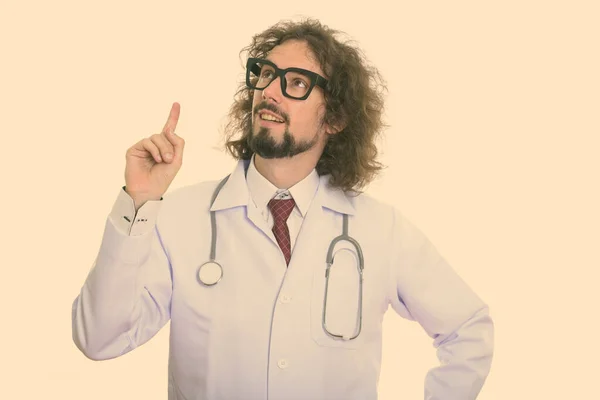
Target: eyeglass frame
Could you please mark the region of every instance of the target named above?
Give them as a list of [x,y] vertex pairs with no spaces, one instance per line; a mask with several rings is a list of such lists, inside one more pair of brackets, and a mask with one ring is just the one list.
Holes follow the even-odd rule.
[[[304,100],[308,98],[315,86],[318,86],[325,90],[328,83],[328,80],[315,72],[301,68],[293,67],[282,69],[272,62],[266,59],[256,58],[248,58],[246,65],[246,84],[248,88],[256,90],[265,90],[278,77],[280,78],[280,82],[282,94],[286,97],[297,100]],[[295,97],[287,93],[285,75],[288,72],[297,72],[305,75],[312,79],[306,94],[301,97]],[[275,77],[263,88],[259,89],[250,83],[250,74],[251,72],[260,78],[260,71],[256,72],[256,68],[260,68],[255,64],[259,62],[271,66],[274,70]],[[253,63],[255,68],[250,68]]]

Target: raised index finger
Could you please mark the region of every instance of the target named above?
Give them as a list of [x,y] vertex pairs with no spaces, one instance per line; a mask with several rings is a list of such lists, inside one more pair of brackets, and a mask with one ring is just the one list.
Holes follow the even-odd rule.
[[180,113],[180,104],[176,102],[172,104],[172,107],[168,119],[165,125],[164,124],[163,132],[168,133],[172,133],[174,132],[177,125]]

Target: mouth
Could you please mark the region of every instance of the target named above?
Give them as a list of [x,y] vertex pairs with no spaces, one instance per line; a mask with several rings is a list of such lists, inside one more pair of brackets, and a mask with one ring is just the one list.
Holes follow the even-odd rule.
[[258,114],[259,119],[263,121],[267,121],[277,123],[284,123],[284,120],[280,117],[273,113],[266,111],[260,111]]

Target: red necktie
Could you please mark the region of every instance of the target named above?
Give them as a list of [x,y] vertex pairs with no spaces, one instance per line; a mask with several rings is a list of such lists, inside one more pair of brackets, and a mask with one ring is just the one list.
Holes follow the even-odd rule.
[[274,220],[274,224],[272,229],[276,239],[284,255],[286,262],[288,265],[291,257],[291,247],[289,231],[287,224],[287,220],[295,205],[294,198],[290,199],[281,199],[283,200],[272,199],[269,201],[268,206],[272,213]]

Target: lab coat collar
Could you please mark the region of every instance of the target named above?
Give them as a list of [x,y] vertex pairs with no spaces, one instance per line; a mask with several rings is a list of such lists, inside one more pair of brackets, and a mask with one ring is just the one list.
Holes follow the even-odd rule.
[[321,205],[334,211],[339,213],[351,215],[355,215],[355,209],[353,203],[350,199],[341,189],[332,187],[329,183],[330,176],[329,174],[320,176],[320,183],[316,197],[317,201],[320,201]]
[[[217,211],[240,206],[248,206],[252,201],[246,179],[246,173],[252,159],[239,161],[227,181],[223,186],[210,209],[210,211]],[[317,192],[313,201],[318,201],[322,206],[337,212],[350,215],[354,215],[355,211],[353,204],[340,188],[332,188],[329,184],[329,175],[319,176],[320,181],[318,187]]]

